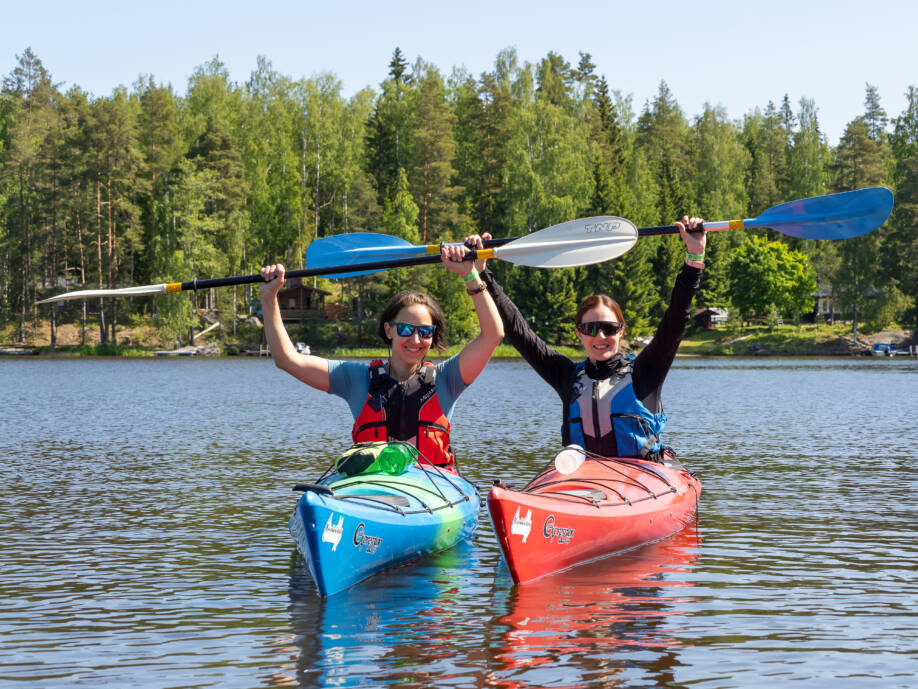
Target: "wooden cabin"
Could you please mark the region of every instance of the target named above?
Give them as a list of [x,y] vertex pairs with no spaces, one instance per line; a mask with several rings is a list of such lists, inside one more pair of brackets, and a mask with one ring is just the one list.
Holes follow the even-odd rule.
[[310,316],[326,318],[325,299],[332,294],[324,290],[306,285],[299,279],[293,279],[287,282],[289,286],[278,293],[278,299],[282,320],[286,322],[298,322],[304,317]]
[[716,326],[725,323],[728,317],[728,313],[726,309],[715,307],[710,308],[700,308],[695,311],[693,315],[694,320],[697,327],[708,330],[716,329]]

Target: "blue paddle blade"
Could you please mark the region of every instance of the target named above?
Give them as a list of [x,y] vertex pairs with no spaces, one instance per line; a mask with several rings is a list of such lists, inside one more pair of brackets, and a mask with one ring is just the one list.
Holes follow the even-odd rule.
[[[399,237],[384,234],[362,233],[347,233],[338,235],[331,235],[314,240],[307,249],[305,257],[307,267],[311,269],[327,268],[411,257],[426,254],[425,246],[418,247]],[[334,279],[364,275],[382,271],[386,268],[333,274],[327,277]]]
[[797,200],[773,206],[755,219],[745,221],[745,227],[767,227],[788,235],[803,239],[830,240],[851,238],[871,232],[884,223],[893,209],[893,193],[883,186],[863,189]]

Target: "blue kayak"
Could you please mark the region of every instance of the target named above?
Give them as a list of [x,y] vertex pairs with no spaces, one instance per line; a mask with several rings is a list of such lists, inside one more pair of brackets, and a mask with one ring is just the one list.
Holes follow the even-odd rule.
[[474,534],[477,527],[480,498],[476,487],[458,475],[431,466],[414,464],[400,474],[372,473],[346,477],[336,473],[314,484],[299,485],[296,489],[304,491],[289,522],[289,527],[299,550],[306,560],[320,595],[329,596],[347,588],[382,570],[450,547]]

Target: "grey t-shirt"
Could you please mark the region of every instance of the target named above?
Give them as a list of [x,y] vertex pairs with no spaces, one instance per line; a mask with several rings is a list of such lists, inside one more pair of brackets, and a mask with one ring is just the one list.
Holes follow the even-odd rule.
[[[351,361],[328,360],[330,393],[343,398],[348,404],[355,420],[356,420],[367,398],[370,382],[370,370],[368,364]],[[459,366],[459,355],[457,354],[436,365],[437,373],[435,383],[436,391],[441,408],[447,419],[451,419],[452,412],[457,398],[468,386],[462,379]]]

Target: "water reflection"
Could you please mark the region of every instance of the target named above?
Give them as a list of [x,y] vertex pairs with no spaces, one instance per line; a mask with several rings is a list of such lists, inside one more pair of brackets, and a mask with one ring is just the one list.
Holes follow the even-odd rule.
[[617,683],[614,677],[633,665],[643,666],[645,677],[655,677],[654,686],[668,686],[677,656],[667,650],[684,644],[674,617],[683,612],[685,603],[692,601],[688,576],[698,556],[702,536],[694,522],[680,533],[662,541],[620,554],[524,585],[512,587],[507,596],[507,613],[498,620],[506,628],[497,644],[495,678],[505,678],[498,685],[506,687],[539,686],[567,687],[584,686],[610,686]]
[[[299,655],[289,677],[302,687],[351,687],[424,680],[443,687],[444,677],[456,676],[457,666],[465,662],[457,658],[457,647],[465,645],[476,634],[480,637],[483,618],[476,618],[476,591],[482,584],[475,579],[487,569],[493,570],[493,562],[486,566],[479,562],[481,551],[466,541],[445,552],[380,573],[339,595],[323,598],[317,596],[305,560],[297,554],[291,562],[290,591],[290,623]],[[467,682],[469,667],[461,672]]]
[[292,556],[289,589],[290,634],[275,641],[292,658],[271,675],[268,685],[309,687],[351,687],[395,683],[453,686],[534,687],[612,686],[619,675],[651,677],[657,686],[669,686],[679,656],[673,651],[685,643],[675,619],[692,599],[688,574],[693,570],[702,537],[695,524],[669,539],[521,586],[514,586],[496,551],[465,543],[431,558],[384,572],[339,596],[318,598],[305,561],[298,555]]

